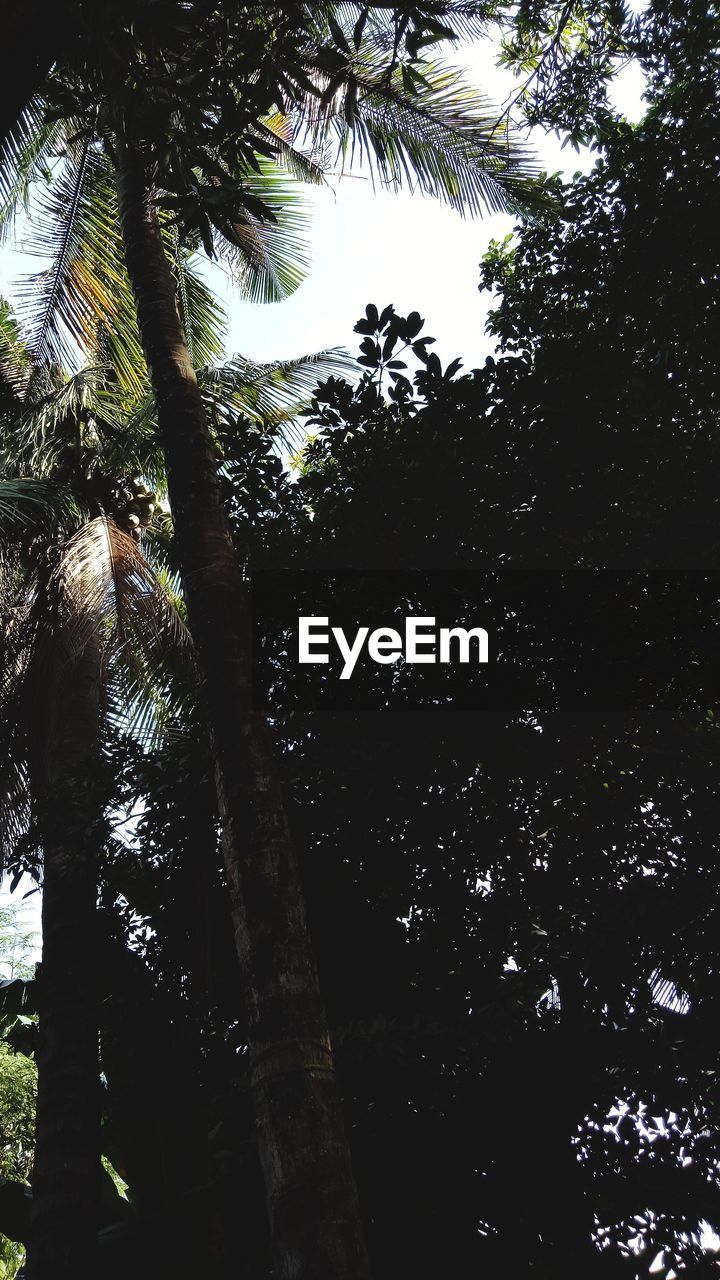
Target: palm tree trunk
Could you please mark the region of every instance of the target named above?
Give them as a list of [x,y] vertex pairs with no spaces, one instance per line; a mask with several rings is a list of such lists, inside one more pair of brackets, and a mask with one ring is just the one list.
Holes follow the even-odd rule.
[[303,895],[266,722],[252,707],[248,604],[219,491],[213,446],[176,299],[176,284],[164,249],[141,156],[121,145],[118,152],[120,217],[127,266],[135,297],[141,335],[153,383],[189,619],[202,671],[215,760],[225,859],[249,1025],[250,1079],[277,1276],[289,1280],[358,1280],[369,1275],[357,1200],[334,1071],[329,1036],[306,922]]
[[97,788],[93,786],[91,770],[97,766],[99,705],[102,660],[99,638],[95,635],[78,659],[62,671],[44,718],[47,745],[40,768],[44,799],[43,838],[44,870],[42,920],[43,945],[39,987],[40,1031],[38,1053],[38,1095],[31,1226],[28,1260],[28,1280],[95,1280],[100,1181],[100,1102],[97,1007],[95,997],[95,927],[97,884]]

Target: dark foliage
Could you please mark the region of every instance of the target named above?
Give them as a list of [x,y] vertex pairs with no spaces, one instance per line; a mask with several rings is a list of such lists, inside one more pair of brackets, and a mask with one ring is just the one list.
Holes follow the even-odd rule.
[[[644,1276],[661,1250],[660,1274],[715,1275],[714,1259],[699,1244],[701,1220],[719,1227],[718,1075],[717,689],[693,690],[681,713],[487,714],[396,702],[392,712],[308,713],[296,667],[272,632],[267,637],[274,719],[341,1077],[376,1276],[473,1274],[553,1278]],[[385,571],[562,567],[576,572],[717,569],[718,245],[717,83],[713,16],[655,4],[638,46],[654,77],[649,116],[637,129],[604,120],[605,150],[596,171],[564,191],[564,220],[524,228],[514,243],[494,246],[482,267],[482,285],[500,290],[492,325],[501,349],[480,371],[440,366],[419,317],[370,307],[358,326],[365,377],[357,388],[333,379],[319,389],[309,421],[315,437],[294,480],[284,473],[270,441],[244,420],[225,423],[220,434],[222,477],[238,548],[250,569],[367,574],[368,599]],[[112,844],[102,888],[106,1151],[131,1184],[131,1212],[108,1243],[140,1273],[268,1276],[266,1228],[248,1099],[238,977],[222,882],[209,751],[200,730],[190,743],[179,734],[157,754],[119,743],[111,752],[116,812],[138,809],[136,840]],[[353,687],[375,696],[374,671],[358,666]]]
[[[715,1264],[699,1245],[699,1220],[717,1223],[716,1126],[717,732],[714,688],[682,716],[484,717],[445,710],[312,716],[299,709],[296,668],[277,654],[272,692],[286,749],[286,782],[303,857],[313,928],[351,1116],[351,1129],[377,1274],[435,1274],[470,1265],[519,1276],[642,1275],[662,1249],[662,1272],[683,1265],[691,1275],[709,1274]],[[524,230],[514,251],[497,245],[484,266],[484,283],[503,289],[492,323],[502,345],[498,360],[467,376],[442,368],[421,339],[421,320],[369,309],[359,328],[367,376],[358,389],[333,381],[319,391],[310,422],[316,433],[299,480],[290,485],[271,456],[257,468],[263,440],[240,422],[226,435],[225,460],[238,540],[255,567],[346,570],[526,566],[716,569],[717,291],[715,85],[686,78],[670,82],[639,129],[616,125],[599,168],[570,189],[564,223]],[[391,366],[414,346],[417,374]]]

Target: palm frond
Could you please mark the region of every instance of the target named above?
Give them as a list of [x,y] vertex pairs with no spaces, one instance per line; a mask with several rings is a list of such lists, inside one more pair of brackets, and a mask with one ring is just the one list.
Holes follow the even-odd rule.
[[13,430],[3,453],[16,473],[30,474],[39,478],[51,476],[71,452],[78,469],[87,459],[96,467],[105,463],[106,442],[103,436],[103,428],[113,428],[117,434],[122,428],[124,420],[109,366],[85,366],[70,377],[63,376],[57,369],[45,366],[35,370],[25,397],[16,410]]
[[[436,4],[427,4],[423,6],[425,13],[439,25],[438,39],[443,38],[442,31],[460,40],[474,40],[488,33],[487,6],[482,0],[437,0]],[[308,5],[309,16],[317,36],[329,32],[329,17],[333,18],[349,44],[361,14],[367,7],[363,0],[346,0],[342,3],[325,3]],[[393,3],[375,5],[367,14],[363,27],[363,40],[378,49],[393,51],[396,43],[396,30],[395,15],[398,7]]]
[[32,478],[0,480],[0,534],[14,533],[21,527],[55,527],[76,511],[74,500],[69,491],[50,482]]
[[193,722],[198,703],[198,679],[190,649],[182,653],[166,654],[160,658],[157,651],[144,646],[134,647],[128,645],[111,653],[108,665],[107,708],[106,714],[108,723],[115,733],[125,735],[148,748],[159,745],[169,734],[187,731],[187,726]]
[[162,587],[184,624],[187,620],[187,613],[174,545],[174,529],[171,515],[165,511],[152,525],[143,530],[141,542],[143,553],[152,572]]
[[135,541],[108,518],[101,516],[83,525],[64,545],[50,581],[49,593],[58,599],[58,636],[70,660],[79,657],[98,628],[120,646],[130,643],[149,649],[169,645],[174,648],[190,646],[189,634],[177,612],[168,599]]
[[[104,636],[107,655],[107,714],[113,726],[145,741],[162,737],[163,725],[180,714],[184,700],[195,683],[191,639],[177,606],[135,542],[111,520],[100,517],[86,524],[66,543],[51,580],[49,593],[58,599],[58,640],[70,662],[79,655],[96,630]],[[187,676],[178,683],[177,674],[185,667]],[[193,678],[187,679],[188,667],[193,668]]]
[[271,431],[296,419],[307,406],[319,382],[333,376],[350,377],[355,370],[355,361],[341,348],[331,348],[292,359],[259,364],[239,355],[222,365],[199,370],[198,379],[204,396],[211,401],[214,408],[222,413],[239,411],[255,423]]
[[103,454],[105,470],[115,476],[140,476],[149,488],[164,497],[167,493],[167,481],[163,451],[157,428],[157,418],[154,394],[149,384],[144,389],[142,396],[128,409],[120,427],[111,429],[105,426],[103,437]]
[[55,161],[68,127],[67,122],[47,121],[44,101],[36,96],[28,104],[0,144],[0,241],[6,240],[13,232],[17,216],[22,209],[27,210],[33,184],[44,177],[49,177],[51,163]]
[[325,147],[307,152],[295,145],[293,138],[293,126],[291,117],[279,111],[268,116],[256,126],[258,137],[270,142],[276,151],[277,159],[290,174],[298,181],[319,185],[325,183],[329,157],[329,149]]
[[399,66],[388,77],[386,61],[373,50],[351,62],[336,89],[326,75],[326,91],[319,99],[308,94],[297,118],[297,129],[308,129],[315,146],[330,132],[336,133],[338,157],[343,163],[365,162],[374,180],[385,186],[420,191],[450,205],[460,213],[474,216],[511,210],[534,211],[548,208],[548,199],[538,179],[539,170],[526,146],[514,134],[504,113],[478,95],[477,91],[458,70],[440,63],[422,63],[413,69],[414,80],[408,81]]
[[5,412],[13,412],[17,407],[27,383],[32,366],[30,358],[21,336],[17,321],[12,313],[9,305],[4,299],[0,299],[0,408]]
[[112,364],[121,387],[134,395],[141,392],[145,368],[132,294],[124,265],[117,213],[117,199],[112,168],[104,154],[88,139],[70,148],[49,186],[37,195],[30,224],[31,235],[25,251],[51,261],[43,271],[22,281],[18,289],[18,314],[26,333],[27,346],[35,364],[56,363],[72,370],[79,368],[83,358]]
[[[142,361],[135,374],[137,384],[134,389],[127,389],[128,377],[123,388],[117,377],[117,358],[99,369],[105,369],[106,376],[96,389],[96,401],[91,408],[97,422],[103,466],[109,472],[117,475],[140,474],[157,492],[166,493],[164,458],[158,434],[154,398],[144,361],[137,349],[130,358]],[[163,238],[177,281],[178,301],[194,366],[201,366],[214,362],[223,354],[227,317],[221,302],[202,276],[197,259],[193,251],[180,243],[176,230],[166,218],[161,217]]]
[[262,219],[245,210],[231,226],[223,226],[215,238],[215,249],[218,256],[227,263],[232,276],[246,300],[255,303],[268,303],[281,301],[292,294],[304,280],[309,266],[309,251],[307,233],[307,219],[301,194],[293,178],[271,159],[258,158],[259,172],[248,174],[244,180],[244,187],[250,195],[273,212],[277,221]]
[[11,558],[0,550],[0,873],[14,859],[17,843],[27,832],[30,820],[30,793],[27,764],[27,751],[21,707],[24,679],[31,659],[35,630],[32,602],[37,583],[26,565],[21,567],[15,554]]
[[77,363],[77,349],[87,337],[85,307],[80,308],[76,289],[69,289],[69,266],[77,246],[78,216],[82,206],[90,144],[89,140],[67,161],[53,186],[41,197],[39,215],[33,222],[34,240],[30,253],[53,257],[52,265],[40,275],[30,278],[30,297],[21,294],[20,310],[28,329],[28,345],[36,364],[41,365],[50,361],[73,366]]
[[146,748],[156,747],[188,715],[195,699],[187,682],[183,685],[175,672],[170,677],[166,663],[158,663],[142,649],[135,653],[127,650],[111,655],[107,670],[108,683],[106,719],[113,732],[140,743]]
[[217,296],[198,272],[194,256],[180,244],[175,228],[165,228],[164,235],[169,255],[174,264],[181,314],[193,363],[196,368],[208,364],[221,357],[224,351],[224,341],[227,328],[226,312]]
[[[211,365],[198,369],[198,382],[212,422],[240,413],[262,428],[285,438],[293,435],[293,425],[308,406],[318,383],[332,376],[352,379],[357,371],[357,364],[343,348],[331,348],[290,359],[259,363],[238,354],[221,365]],[[162,459],[158,444],[154,395],[149,391],[127,420],[123,440],[126,459],[131,446],[133,463],[129,469],[141,474],[161,495],[167,491]]]

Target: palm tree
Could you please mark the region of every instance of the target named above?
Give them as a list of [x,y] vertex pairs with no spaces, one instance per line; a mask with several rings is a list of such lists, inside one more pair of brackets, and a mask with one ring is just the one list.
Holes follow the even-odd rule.
[[[63,207],[75,218],[100,167],[92,138],[102,136],[117,169],[118,209],[125,259],[153,388],[190,623],[203,676],[216,762],[226,864],[250,1025],[251,1081],[278,1276],[365,1277],[367,1265],[326,1025],[305,917],[302,892],[266,724],[252,707],[247,599],[220,496],[213,442],[197,377],[161,204],[173,208],[180,232],[230,257],[247,279],[275,299],[293,287],[292,254],[276,269],[282,230],[293,232],[276,162],[309,181],[322,179],[317,150],[334,133],[343,158],[357,144],[382,182],[415,186],[471,213],[537,201],[537,195],[503,119],[450,71],[419,60],[417,45],[403,61],[399,53],[416,28],[389,4],[294,6],[302,19],[292,51],[273,52],[241,81],[252,107],[223,78],[216,93],[172,40],[133,76],[135,99],[114,95],[92,66],[84,96],[77,84],[93,55],[69,75],[73,103],[89,104],[71,151],[72,197]],[[68,219],[61,268],[51,281],[50,310],[64,302],[68,333],[82,342],[88,316],[102,316],[109,335],[105,293],[118,264],[108,260],[115,215],[108,191],[83,246]],[[36,129],[15,136],[10,168],[31,175],[40,163]],[[192,73],[203,109],[182,151],[182,87]],[[448,4],[424,7],[464,23],[475,6]],[[52,328],[43,320],[37,340],[47,342]],[[305,136],[314,147],[308,158],[297,145]],[[105,92],[100,117],[92,104]],[[58,288],[62,273],[73,288]]]
[[327,1026],[307,926],[298,870],[265,719],[253,707],[248,603],[220,494],[215,451],[175,298],[175,286],[141,161],[122,151],[119,176],[120,213],[128,269],[136,298],[144,348],[152,375],[185,594],[194,642],[201,662],[215,758],[226,870],[231,894],[236,942],[244,984],[252,1064],[250,1080],[278,1276],[358,1278],[368,1274],[359,1210],[344,1132]]
[[[93,1275],[99,1181],[99,1108],[98,1013],[93,983],[97,965],[94,923],[99,853],[107,837],[101,759],[103,723],[123,721],[135,733],[147,734],[168,694],[168,648],[188,648],[187,635],[172,598],[139,544],[141,526],[148,555],[167,521],[130,473],[140,471],[163,491],[149,388],[145,386],[130,417],[117,373],[110,365],[85,369],[72,376],[33,363],[6,306],[0,304],[0,395],[4,425],[0,440],[0,572],[0,751],[5,768],[0,798],[1,864],[14,863],[29,831],[43,855],[43,957],[40,1012],[39,1085],[31,1266],[34,1276]],[[296,407],[311,370],[330,372],[344,363],[337,352],[327,352],[299,361],[259,367],[240,359],[205,371],[209,411],[273,409],[280,422]],[[193,327],[200,350],[217,348],[221,313],[189,272]]]
[[[153,381],[191,627],[203,673],[216,759],[227,873],[232,896],[237,944],[250,1014],[251,1081],[277,1269],[281,1277],[362,1277],[368,1274],[359,1213],[345,1139],[328,1033],[306,921],[298,871],[265,719],[252,709],[248,605],[219,492],[213,447],[175,300],[175,285],[157,221],[152,163],[131,140],[115,143],[125,258],[136,302],[143,346]],[[462,209],[507,207],[495,166],[476,162],[483,152],[494,160],[492,133],[481,141],[469,94],[446,73],[424,69],[424,92],[416,98],[388,68],[388,56],[376,48],[340,92],[319,56],[314,63],[323,92],[302,102],[301,126],[309,129],[315,146],[336,126],[343,154],[354,138],[375,161],[381,179],[397,182],[405,177]],[[507,185],[515,196],[517,176],[510,173]]]
[[122,495],[109,476],[87,467],[88,441],[97,468],[107,413],[94,378],[78,376],[68,382],[55,376],[43,395],[29,401],[19,403],[13,431],[3,433],[3,467],[23,468],[23,444],[43,431],[46,463],[40,481],[8,479],[0,483],[0,506],[12,519],[0,577],[2,745],[5,769],[2,803],[3,853],[27,832],[43,854],[43,958],[40,985],[37,1133],[30,1268],[35,1277],[94,1276],[100,1177],[100,1104],[95,919],[99,853],[105,838],[101,753],[103,713],[119,698],[129,662],[183,640],[184,626],[133,537]]

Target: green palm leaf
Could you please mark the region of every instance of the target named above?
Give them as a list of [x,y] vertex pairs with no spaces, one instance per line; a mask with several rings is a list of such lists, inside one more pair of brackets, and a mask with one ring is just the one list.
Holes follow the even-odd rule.
[[212,363],[223,355],[225,348],[224,341],[227,328],[227,316],[218,298],[199,273],[195,256],[181,245],[175,228],[166,226],[164,232],[169,255],[173,261],[178,287],[178,297],[184,326],[193,363],[197,367]]
[[141,392],[145,366],[136,321],[134,303],[124,266],[117,216],[117,199],[112,168],[106,156],[87,138],[71,147],[49,186],[39,194],[31,223],[27,251],[50,260],[50,265],[38,274],[25,279],[19,288],[17,308],[31,357],[36,365],[52,362],[74,369],[80,365],[81,355],[112,364],[121,387],[133,395]]
[[256,128],[258,138],[270,143],[276,152],[277,159],[288,172],[299,181],[315,184],[323,184],[326,180],[326,174],[329,154],[328,149],[307,152],[296,146],[293,140],[293,123],[291,117],[278,111],[259,123]]
[[42,525],[46,527],[56,524],[76,509],[74,502],[68,491],[51,482],[32,478],[0,479],[0,533],[12,532],[22,527]]
[[256,424],[270,430],[293,421],[307,407],[319,381],[334,376],[350,376],[356,364],[342,348],[332,348],[291,359],[258,364],[239,355],[222,365],[201,370],[198,376],[201,388],[216,410],[242,413]]
[[16,415],[12,443],[12,465],[16,471],[39,477],[50,477],[62,463],[69,449],[77,465],[81,468],[90,452],[89,465],[103,464],[110,470],[105,437],[108,432],[118,435],[123,425],[122,409],[109,365],[85,367],[69,377],[46,366],[36,370]]
[[18,324],[7,302],[0,298],[0,408],[7,413],[12,414],[21,397],[31,370],[31,362],[21,336]]
[[13,231],[18,213],[23,209],[28,210],[33,184],[42,178],[49,179],[52,165],[56,159],[65,137],[67,125],[63,122],[46,120],[44,102],[36,96],[28,104],[0,145],[0,240],[6,239]]
[[[198,369],[198,382],[212,422],[240,413],[262,428],[276,434],[284,440],[294,436],[293,425],[308,406],[318,383],[332,376],[352,377],[356,370],[355,361],[341,348],[331,348],[291,359],[260,363],[238,355],[220,365],[211,365]],[[128,419],[125,439],[135,441],[135,469],[151,482],[153,488],[164,494],[165,487],[161,455],[157,453],[156,409],[153,394],[149,389],[147,395]],[[148,445],[145,453],[139,445],[142,440]]]
[[[488,33],[487,6],[477,0],[439,0],[435,5],[427,4],[423,6],[426,14],[438,24],[436,30],[439,39],[443,33],[456,39],[471,40],[479,38]],[[331,18],[343,33],[346,42],[350,43],[359,18],[367,8],[363,0],[357,0],[353,3],[346,1],[342,3],[315,3],[307,6],[309,23],[314,23],[318,36],[327,35]],[[394,49],[396,39],[396,29],[394,15],[399,6],[390,2],[386,4],[375,4],[363,23],[363,36],[378,48]]]
[[[75,146],[55,174],[53,183],[39,194],[30,226],[28,252],[50,259],[50,265],[40,273],[24,280],[18,290],[18,311],[29,355],[36,372],[49,361],[76,370],[83,358],[114,371],[117,397],[128,407],[146,392],[147,372],[137,325],[134,299],[126,271],[119,227],[114,170],[107,156],[88,139],[80,146]],[[163,235],[175,268],[180,302],[194,358],[200,365],[217,359],[223,353],[226,318],[222,305],[191,263],[191,251],[179,244],[177,234],[164,214]],[[262,237],[262,270],[275,271],[274,256]]]
[[244,298],[253,303],[278,302],[291,295],[305,279],[309,265],[309,252],[305,206],[296,182],[291,175],[271,159],[260,157],[258,161],[259,172],[248,174],[243,181],[244,189],[254,201],[259,201],[274,215],[275,221],[259,217],[245,209],[232,224],[219,223],[214,241],[216,255],[225,261]]
[[397,66],[389,77],[385,58],[374,49],[348,61],[346,73],[335,87],[331,76],[325,75],[325,93],[320,99],[306,98],[297,121],[299,129],[308,129],[315,146],[331,131],[336,135],[338,156],[344,163],[356,160],[366,164],[375,180],[384,185],[422,191],[464,214],[477,215],[521,209],[532,212],[549,206],[529,151],[512,133],[506,115],[478,95],[477,91],[456,69],[437,63],[423,63],[409,72]]

